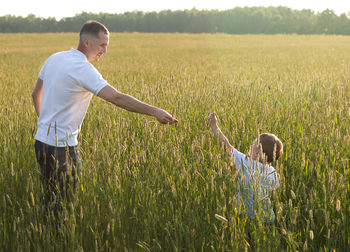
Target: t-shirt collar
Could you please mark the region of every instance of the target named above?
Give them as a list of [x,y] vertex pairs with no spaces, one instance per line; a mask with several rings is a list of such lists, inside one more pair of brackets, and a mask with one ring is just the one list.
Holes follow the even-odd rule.
[[76,49],[72,48],[69,50],[74,53],[83,59],[87,60],[86,55],[80,51]]

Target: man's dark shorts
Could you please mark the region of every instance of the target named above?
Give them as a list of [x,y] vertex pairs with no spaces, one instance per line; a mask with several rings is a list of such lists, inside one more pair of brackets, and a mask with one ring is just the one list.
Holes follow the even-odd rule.
[[51,146],[36,140],[35,145],[35,149],[37,161],[39,163],[41,171],[40,177],[42,183],[44,187],[44,196],[46,202],[52,199],[52,196],[61,196],[64,198],[69,198],[70,193],[75,191],[77,185],[79,168],[81,163],[77,146],[59,147]]

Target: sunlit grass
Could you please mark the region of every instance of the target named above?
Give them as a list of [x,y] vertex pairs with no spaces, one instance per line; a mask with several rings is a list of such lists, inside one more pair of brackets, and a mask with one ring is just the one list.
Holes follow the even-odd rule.
[[[283,35],[270,36],[256,35],[252,36],[164,34],[127,34],[112,34],[107,54],[95,65],[109,83],[119,90],[172,112],[179,121],[178,126],[165,126],[148,117],[123,111],[95,97],[91,102],[79,139],[83,164],[80,174],[80,183],[74,204],[67,204],[64,224],[58,229],[43,220],[40,199],[39,167],[36,163],[33,144],[37,118],[31,100],[31,93],[40,68],[50,54],[76,46],[78,34],[32,34],[0,35],[0,118],[0,235],[0,250],[8,251],[33,250],[39,251],[56,250],[64,251],[83,250],[188,250],[240,250],[252,248],[259,250],[346,250],[349,246],[350,207],[349,203],[350,113],[350,38],[341,36],[305,36]],[[258,221],[253,224],[236,211],[236,181],[228,158],[223,154],[206,125],[207,114],[214,110],[219,114],[221,128],[235,147],[245,153],[258,132],[271,132],[279,136],[285,146],[284,156],[275,165],[280,176],[281,186],[275,193],[277,226],[270,226]],[[254,225],[250,241],[246,233]]]

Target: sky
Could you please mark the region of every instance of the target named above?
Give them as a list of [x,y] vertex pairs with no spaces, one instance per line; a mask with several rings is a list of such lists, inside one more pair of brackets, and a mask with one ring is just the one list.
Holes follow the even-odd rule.
[[102,1],[94,0],[60,0],[56,1],[44,0],[8,0],[0,6],[0,16],[9,15],[21,16],[25,17],[29,14],[33,14],[36,16],[45,18],[50,17],[54,17],[58,20],[64,17],[71,17],[84,11],[87,12],[98,13],[102,12],[109,13],[121,13],[138,10],[145,12],[156,11],[160,11],[165,9],[178,10],[190,9],[195,8],[199,10],[205,9],[209,10],[214,9],[223,10],[237,7],[268,6],[285,6],[296,10],[307,9],[312,9],[315,13],[324,11],[326,9],[334,10],[337,15],[350,12],[350,0],[106,0]]

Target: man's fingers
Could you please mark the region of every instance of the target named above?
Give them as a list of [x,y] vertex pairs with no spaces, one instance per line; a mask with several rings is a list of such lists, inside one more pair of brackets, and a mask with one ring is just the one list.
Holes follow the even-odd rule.
[[170,123],[171,124],[178,123],[178,120],[174,118],[173,117]]
[[166,122],[170,124],[177,123],[178,121],[178,120],[172,117],[167,117],[167,118]]
[[177,123],[178,121],[178,120],[172,117],[165,116],[167,117],[164,117],[160,120],[159,121],[163,124],[170,124]]
[[160,109],[157,111],[159,112],[156,116],[157,119],[160,123],[165,124],[171,124],[176,123],[179,121],[176,119],[170,114],[167,111]]

